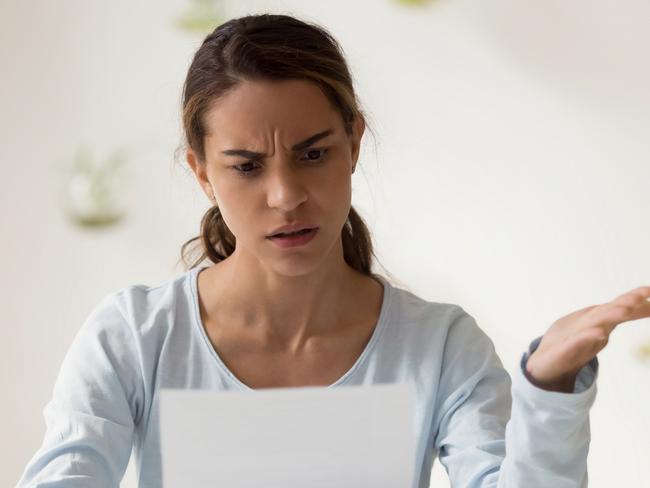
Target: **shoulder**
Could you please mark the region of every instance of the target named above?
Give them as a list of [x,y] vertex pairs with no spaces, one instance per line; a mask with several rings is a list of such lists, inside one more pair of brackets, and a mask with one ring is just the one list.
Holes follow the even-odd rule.
[[394,331],[402,340],[417,343],[419,348],[429,345],[434,348],[438,354],[442,353],[449,358],[459,354],[467,357],[474,352],[480,351],[484,354],[495,349],[492,341],[486,333],[478,324],[474,317],[461,305],[449,302],[428,300],[407,289],[391,285],[390,310],[390,322]]
[[458,304],[446,302],[429,300],[405,288],[390,285],[390,311],[393,321],[410,330],[423,333],[433,333],[446,335],[452,328],[466,328],[471,323],[471,316]]
[[186,316],[192,313],[192,292],[190,280],[196,270],[190,270],[174,278],[157,285],[133,284],[111,292],[105,295],[89,313],[82,329],[95,334],[110,333],[114,335],[127,334],[133,336],[141,336],[161,328],[165,324],[173,323],[176,316],[181,315]]

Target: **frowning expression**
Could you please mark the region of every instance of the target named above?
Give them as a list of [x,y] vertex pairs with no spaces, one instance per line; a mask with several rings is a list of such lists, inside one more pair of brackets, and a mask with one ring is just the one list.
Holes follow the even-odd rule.
[[[316,84],[305,80],[257,81],[243,82],[212,104],[205,117],[206,133],[205,140],[206,161],[203,174],[200,167],[194,170],[208,196],[214,194],[225,222],[236,238],[236,253],[248,253],[271,266],[292,274],[304,272],[333,256],[341,245],[340,236],[351,206],[351,174],[358,157],[360,140],[364,129],[362,120],[358,118],[350,135],[346,133],[341,116]],[[306,245],[284,249],[268,238],[279,226],[299,222],[318,229],[313,239]]]

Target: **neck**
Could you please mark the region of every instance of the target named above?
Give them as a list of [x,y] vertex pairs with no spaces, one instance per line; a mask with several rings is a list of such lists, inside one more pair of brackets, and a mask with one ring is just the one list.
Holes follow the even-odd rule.
[[260,265],[259,260],[252,256],[235,252],[225,260],[212,267],[214,272],[207,277],[209,294],[206,309],[207,315],[217,317],[215,322],[252,333],[266,342],[299,351],[311,337],[324,335],[336,328],[350,313],[357,300],[364,276],[350,266],[343,260],[342,246],[311,272],[293,276],[276,272]]

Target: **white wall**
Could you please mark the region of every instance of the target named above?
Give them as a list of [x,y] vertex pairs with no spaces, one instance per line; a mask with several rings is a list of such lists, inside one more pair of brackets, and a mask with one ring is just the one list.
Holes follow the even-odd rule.
[[[462,304],[493,339],[505,366],[512,372],[529,341],[546,330],[555,319],[586,305],[605,302],[636,286],[650,284],[648,210],[650,206],[649,69],[646,52],[650,34],[643,29],[650,7],[640,0],[619,4],[604,1],[438,0],[422,10],[399,7],[391,0],[231,2],[230,16],[265,10],[296,14],[326,25],[343,44],[358,84],[358,90],[378,135],[377,153],[368,138],[354,182],[354,202],[369,222],[382,263],[406,285],[425,298]],[[180,92],[186,69],[201,39],[173,30],[170,20],[188,4],[180,0],[143,0],[27,2],[13,1],[0,3],[0,51],[2,107],[0,114],[0,221],[3,231],[0,254],[4,294],[0,294],[0,375],[4,401],[0,403],[2,451],[0,485],[12,486],[41,442],[44,428],[41,414],[67,346],[88,312],[107,293],[132,283],[157,284],[183,271],[176,263],[181,244],[196,233],[207,202],[192,179],[173,165],[173,152],[180,140]],[[599,394],[591,415],[590,487],[648,486],[647,455],[650,449],[650,367],[633,356],[640,343],[650,340],[648,320],[622,324],[600,356]],[[132,165],[133,199],[129,219],[112,231],[80,231],[67,223],[58,206],[58,167],[85,141],[101,155],[121,143],[134,143],[141,149]],[[436,463],[432,486],[448,486],[444,473]],[[123,486],[134,486],[130,470]]]

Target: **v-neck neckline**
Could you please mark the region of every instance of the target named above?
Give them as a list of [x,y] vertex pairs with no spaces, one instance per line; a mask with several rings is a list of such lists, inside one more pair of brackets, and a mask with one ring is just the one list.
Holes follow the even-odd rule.
[[[201,271],[210,266],[198,266],[188,271],[189,286],[192,298],[192,306],[194,313],[194,323],[209,353],[215,361],[217,366],[229,377],[236,386],[244,390],[255,391],[261,390],[266,388],[252,388],[239,379],[226,365],[212,344],[207,333],[205,326],[201,317],[200,310],[198,288],[198,276]],[[321,386],[324,388],[331,388],[345,383],[363,363],[373,350],[378,339],[388,320],[388,315],[390,302],[392,291],[392,287],[388,281],[382,276],[373,274],[383,285],[383,292],[382,303],[378,319],[371,336],[363,350],[354,363],[339,379],[327,386]]]

